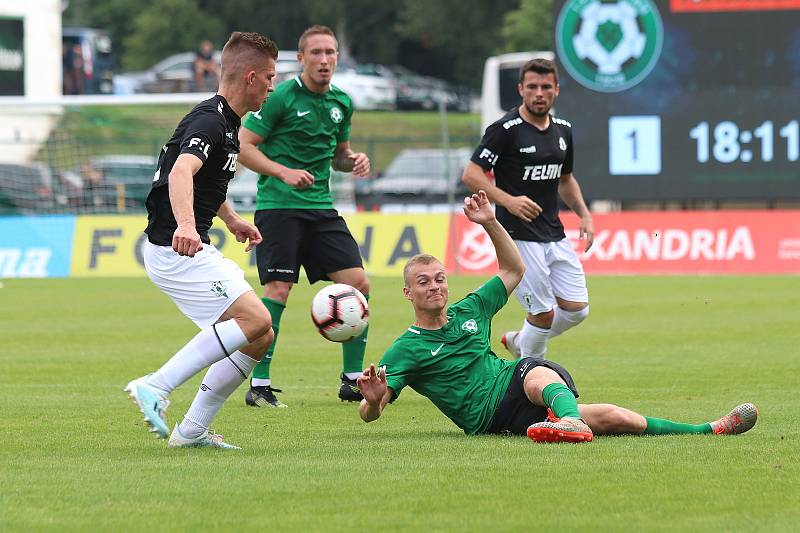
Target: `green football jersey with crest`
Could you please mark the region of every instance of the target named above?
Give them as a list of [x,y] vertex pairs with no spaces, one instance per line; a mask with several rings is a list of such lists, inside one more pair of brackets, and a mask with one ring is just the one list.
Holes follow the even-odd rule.
[[333,204],[329,182],[332,158],[338,143],[349,140],[353,107],[350,97],[332,84],[326,93],[314,93],[304,85],[300,77],[297,76],[278,85],[258,112],[250,113],[242,125],[265,139],[257,147],[270,159],[293,169],[306,170],[314,176],[314,184],[309,188],[299,190],[287,185],[276,176],[259,175],[256,209],[292,208],[297,209],[333,209]]
[[386,366],[387,384],[398,395],[406,385],[429,399],[466,434],[479,434],[487,431],[491,426],[494,410],[503,397],[511,381],[516,363],[499,357],[491,349],[491,319],[507,302],[508,296],[505,286],[499,277],[494,277],[482,286],[448,308],[446,312],[448,323],[439,330],[428,330],[412,326],[392,344],[382,357],[380,366]]

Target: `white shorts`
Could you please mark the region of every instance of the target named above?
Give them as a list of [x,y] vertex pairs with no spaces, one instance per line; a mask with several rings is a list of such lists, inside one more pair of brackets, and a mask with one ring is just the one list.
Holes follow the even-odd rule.
[[180,255],[169,246],[159,246],[146,241],[143,247],[143,258],[146,271],[150,278],[163,292],[169,296],[181,311],[201,328],[209,326],[217,322],[222,314],[244,293],[254,290],[245,279],[244,273],[236,263],[226,257],[212,245],[203,243],[203,249],[192,258]]
[[555,242],[538,242],[515,240],[526,268],[525,275],[513,293],[529,314],[539,314],[552,310],[556,305],[556,297],[573,302],[588,302],[588,292],[583,268],[568,239]]

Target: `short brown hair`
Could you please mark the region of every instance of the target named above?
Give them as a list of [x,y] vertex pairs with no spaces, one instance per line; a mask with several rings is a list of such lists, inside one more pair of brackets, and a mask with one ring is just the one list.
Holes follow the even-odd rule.
[[221,58],[222,73],[221,78],[227,79],[235,76],[240,70],[252,68],[254,64],[264,57],[270,57],[276,61],[278,56],[278,47],[271,39],[255,32],[242,32],[234,31],[223,48]]
[[424,265],[428,265],[436,262],[441,263],[436,257],[429,254],[416,254],[408,260],[404,267],[403,272],[404,285],[409,288],[409,278],[408,280],[409,273],[412,267],[419,264]]
[[306,41],[310,36],[320,34],[329,35],[334,38],[337,44],[338,49],[338,41],[333,31],[328,26],[320,25],[313,25],[305,30],[300,37],[298,43],[298,51],[303,53]]
[[536,58],[528,61],[521,67],[520,74],[519,83],[522,84],[526,73],[529,72],[534,72],[542,75],[553,74],[555,79],[556,85],[558,85],[558,69],[553,61],[541,58]]

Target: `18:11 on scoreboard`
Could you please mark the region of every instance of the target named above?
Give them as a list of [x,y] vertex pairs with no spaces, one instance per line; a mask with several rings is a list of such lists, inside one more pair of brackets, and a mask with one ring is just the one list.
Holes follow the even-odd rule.
[[[752,130],[744,129],[732,121],[724,121],[714,124],[704,121],[697,123],[688,133],[689,138],[694,141],[696,162],[700,164],[712,162],[727,164],[737,162],[747,163],[754,161],[768,162],[782,160],[793,162],[800,160],[800,121],[792,120],[782,125],[776,126],[773,121],[767,120]],[[609,142],[609,171],[611,175],[656,175],[661,173],[661,117],[652,116],[614,116],[609,118],[608,138]]]
[[[733,121],[722,121],[712,127],[708,122],[699,122],[689,133],[689,137],[696,141],[696,155],[698,163],[706,163],[712,159],[721,163],[731,163],[736,161],[751,162],[755,157],[764,162],[774,161],[777,149],[779,158],[785,156],[789,162],[797,161],[800,154],[800,123],[794,119],[778,129],[778,138],[775,137],[775,127],[772,121],[767,120],[753,130],[742,129]],[[754,155],[755,147],[759,148]]]

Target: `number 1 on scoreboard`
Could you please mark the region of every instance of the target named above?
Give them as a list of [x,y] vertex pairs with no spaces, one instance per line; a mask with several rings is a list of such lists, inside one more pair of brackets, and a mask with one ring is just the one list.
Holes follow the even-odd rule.
[[661,125],[659,116],[615,116],[609,118],[609,171],[611,175],[656,175],[661,173]]

